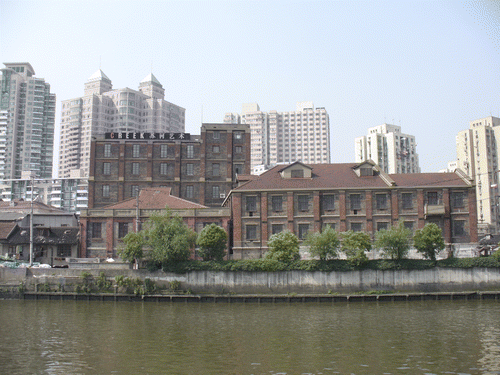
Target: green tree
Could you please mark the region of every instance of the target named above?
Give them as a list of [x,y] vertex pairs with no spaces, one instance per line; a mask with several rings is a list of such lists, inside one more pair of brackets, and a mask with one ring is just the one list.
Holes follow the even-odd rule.
[[145,244],[144,238],[141,232],[135,233],[137,232],[129,232],[123,239],[125,247],[121,250],[119,254],[122,259],[128,262],[135,262],[137,266],[144,255],[143,248]]
[[341,233],[341,249],[346,255],[347,259],[351,265],[360,268],[364,266],[368,262],[368,258],[365,252],[371,250],[372,246],[370,235],[365,232],[356,232],[349,230]]
[[268,251],[265,256],[266,259],[272,259],[287,262],[300,259],[299,248],[299,241],[296,235],[291,232],[287,230],[271,236],[268,242]]
[[443,239],[442,231],[436,224],[432,223],[428,223],[421,229],[417,230],[415,234],[413,239],[414,245],[418,252],[422,254],[424,258],[432,260],[436,260],[437,253],[445,248],[444,237]]
[[199,247],[199,253],[203,260],[213,260],[222,261],[224,256],[227,255],[225,251],[228,237],[226,231],[221,227],[213,223],[203,228],[203,229],[199,235],[196,242]]
[[192,229],[188,227],[178,215],[173,215],[169,209],[162,213],[155,213],[146,221],[145,226],[141,233],[145,240],[145,243],[150,250],[148,253],[148,257],[153,263],[162,265],[169,264],[173,264],[188,260],[191,254],[191,250],[195,245],[197,235]]
[[337,257],[337,251],[340,245],[340,241],[336,231],[332,228],[330,226],[326,226],[321,233],[319,232],[310,232],[307,236],[304,244],[310,247],[309,251],[311,256],[315,257],[317,256],[323,261],[329,258],[333,258]]
[[397,226],[387,230],[382,230],[376,233],[375,238],[375,246],[380,249],[389,257],[394,260],[400,260],[406,258],[412,242],[412,231],[404,227],[404,223],[400,222]]

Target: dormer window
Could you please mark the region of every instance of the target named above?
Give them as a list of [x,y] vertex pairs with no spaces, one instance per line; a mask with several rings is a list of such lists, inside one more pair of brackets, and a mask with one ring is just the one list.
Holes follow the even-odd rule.
[[360,170],[360,176],[373,176],[373,168],[369,167],[361,167]]
[[291,170],[291,177],[294,178],[304,178],[304,170],[302,169],[293,169],[295,170]]

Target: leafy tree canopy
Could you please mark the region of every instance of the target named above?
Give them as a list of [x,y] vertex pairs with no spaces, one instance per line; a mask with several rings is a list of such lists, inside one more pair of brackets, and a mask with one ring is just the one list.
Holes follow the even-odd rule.
[[125,247],[121,250],[120,254],[119,254],[121,258],[127,262],[133,262],[134,260],[138,260],[142,259],[144,255],[143,250],[145,243],[144,236],[140,233],[133,232],[129,232],[123,239]]
[[407,257],[412,241],[412,231],[404,227],[404,223],[400,222],[397,226],[387,230],[382,230],[376,233],[375,238],[375,246],[380,249],[389,257],[394,260],[399,260],[404,259]]
[[268,251],[265,256],[266,259],[272,259],[287,262],[300,259],[299,248],[299,241],[296,235],[291,232],[287,230],[271,236],[268,242]]
[[432,260],[436,260],[437,253],[445,248],[444,237],[443,239],[442,230],[434,223],[428,223],[421,229],[417,230],[413,239],[414,245],[418,252],[422,254],[424,258]]
[[213,260],[222,261],[224,256],[227,255],[225,251],[228,237],[226,231],[221,227],[213,223],[203,228],[203,229],[199,235],[196,242],[199,247],[199,253],[203,260]]
[[312,257],[320,257],[320,260],[326,260],[329,258],[333,258],[337,257],[337,251],[340,245],[340,241],[336,231],[332,228],[330,226],[326,226],[321,233],[319,232],[310,232],[307,236],[304,244],[310,247],[309,251]]
[[366,251],[370,251],[372,246],[370,237],[368,233],[364,232],[356,232],[349,230],[341,233],[341,247],[342,251],[346,254],[348,258],[355,255],[360,251],[364,252]]

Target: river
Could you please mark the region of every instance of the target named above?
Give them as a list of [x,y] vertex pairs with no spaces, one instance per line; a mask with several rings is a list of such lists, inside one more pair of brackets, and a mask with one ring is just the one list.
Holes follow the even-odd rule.
[[7,374],[273,374],[485,374],[500,374],[500,300],[333,303],[188,303],[1,300],[0,305],[0,356],[1,372]]

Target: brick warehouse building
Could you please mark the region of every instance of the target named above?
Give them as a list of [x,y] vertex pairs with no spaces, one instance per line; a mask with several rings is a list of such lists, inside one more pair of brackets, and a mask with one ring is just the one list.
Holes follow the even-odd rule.
[[407,228],[414,230],[421,228],[427,223],[436,223],[443,231],[446,244],[461,243],[477,243],[476,193],[472,180],[459,170],[453,173],[385,174],[372,160],[359,164],[320,164],[308,165],[298,162],[284,166],[280,164],[256,178],[248,179],[231,191],[225,203],[232,206],[233,233],[233,259],[260,258],[267,250],[267,241],[271,235],[287,229],[293,232],[302,240],[309,231],[318,231],[326,224],[340,232],[348,230],[368,232],[373,238],[376,231],[394,226],[401,220]]
[[250,134],[248,124],[202,124],[200,137],[182,133],[109,133],[103,138],[92,140],[90,155],[89,190],[88,209],[107,206],[135,196],[140,189],[151,187],[171,187],[172,195],[209,207],[219,207],[235,184],[237,174],[248,174],[250,170]]

